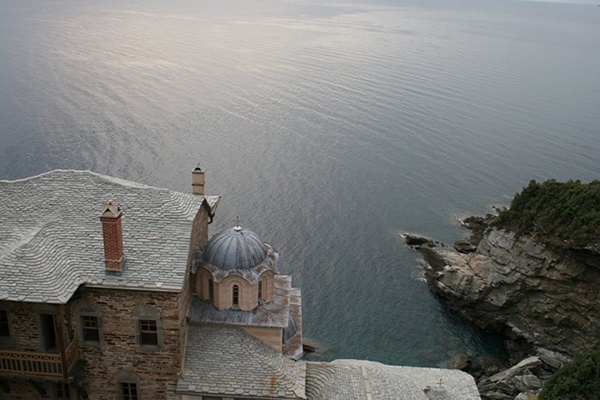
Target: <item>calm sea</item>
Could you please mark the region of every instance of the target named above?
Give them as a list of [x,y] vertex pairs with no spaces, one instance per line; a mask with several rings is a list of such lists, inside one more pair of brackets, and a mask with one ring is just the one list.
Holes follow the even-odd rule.
[[487,212],[492,204],[504,204],[531,179],[592,180],[600,178],[600,6],[500,0],[390,0],[386,1],[220,0],[122,1],[0,0],[0,179],[22,178],[57,168],[85,169],[189,193],[191,170],[198,162],[207,172],[207,192],[223,196],[212,233],[232,226],[236,219],[281,251],[283,272],[293,274],[295,286],[302,287],[305,335],[327,350],[321,358],[366,358],[393,364],[434,366],[458,350],[474,354],[499,351],[497,339],[474,330],[445,309],[426,289],[416,253],[404,245],[400,233],[411,231],[451,242],[465,234],[456,221],[464,215]]

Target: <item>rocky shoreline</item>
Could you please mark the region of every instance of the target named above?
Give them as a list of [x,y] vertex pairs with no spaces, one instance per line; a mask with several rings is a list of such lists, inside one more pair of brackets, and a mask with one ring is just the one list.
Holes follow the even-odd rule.
[[579,249],[551,248],[543,238],[517,237],[512,233],[490,227],[489,223],[493,215],[483,217],[470,217],[463,222],[471,231],[470,236],[451,245],[420,236],[405,234],[405,242],[423,255],[426,281],[433,292],[444,302],[481,328],[498,332],[505,337],[512,367],[499,372],[500,363],[466,359],[459,357],[449,366],[465,370],[476,378],[483,399],[506,400],[525,400],[537,395],[548,378],[576,355],[596,348],[600,339],[600,312],[597,307],[600,290],[600,254]]

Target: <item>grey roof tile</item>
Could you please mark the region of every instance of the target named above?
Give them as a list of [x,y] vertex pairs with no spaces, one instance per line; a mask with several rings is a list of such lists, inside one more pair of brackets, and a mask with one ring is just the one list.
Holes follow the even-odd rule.
[[473,377],[463,371],[442,369],[393,366],[381,364],[376,362],[357,360],[337,360],[330,363],[320,362],[308,362],[306,370],[306,392],[308,400],[361,400],[365,399],[380,400],[396,399],[401,400],[481,400],[478,392]]
[[188,330],[188,339],[185,357],[184,369],[177,384],[177,392],[181,394],[225,395],[248,396],[260,396],[279,399],[305,399],[305,363],[301,361],[293,361],[255,338],[248,335],[240,329],[225,327],[189,325]]
[[[187,263],[190,236],[193,218],[204,200],[214,210],[220,197],[196,196],[143,185],[86,171],[57,170],[34,177],[15,181],[0,181],[0,297],[6,300],[57,303],[66,303],[79,285],[84,284],[122,288],[160,288],[164,290],[181,290]],[[120,204],[123,211],[123,235],[125,259],[123,271],[119,274],[109,274],[105,272],[102,232],[99,216],[103,202],[113,200]]]

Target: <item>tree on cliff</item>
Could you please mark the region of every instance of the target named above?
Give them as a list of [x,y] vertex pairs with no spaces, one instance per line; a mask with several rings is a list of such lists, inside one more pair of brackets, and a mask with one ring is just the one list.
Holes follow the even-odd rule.
[[571,364],[565,366],[552,376],[544,386],[539,398],[541,400],[590,400],[600,398],[600,353],[593,353],[577,357]]
[[544,242],[562,247],[595,248],[600,248],[600,181],[597,180],[586,184],[579,181],[558,182],[554,180],[549,180],[539,184],[534,179],[522,191],[514,196],[509,209],[501,211],[493,224],[497,228],[513,231],[518,235],[530,234],[542,238]]

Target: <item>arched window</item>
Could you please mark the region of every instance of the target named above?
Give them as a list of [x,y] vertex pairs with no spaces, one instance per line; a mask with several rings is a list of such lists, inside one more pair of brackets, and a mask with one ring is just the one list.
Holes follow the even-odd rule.
[[232,302],[234,306],[240,305],[239,304],[239,287],[238,285],[234,285],[233,287],[232,294]]
[[263,282],[261,279],[258,283],[258,298],[259,300],[263,300]]
[[214,301],[214,284],[212,279],[209,279],[208,284],[209,297],[210,301]]

